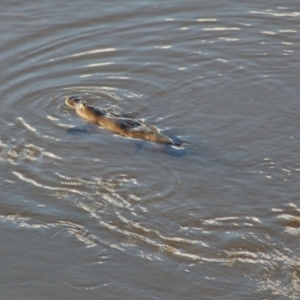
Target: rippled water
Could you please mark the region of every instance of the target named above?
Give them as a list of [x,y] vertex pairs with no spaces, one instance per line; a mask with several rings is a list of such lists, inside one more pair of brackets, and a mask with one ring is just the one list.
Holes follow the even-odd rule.
[[[299,93],[300,10],[298,1],[279,2],[195,1],[119,1],[51,2],[30,0],[2,2],[0,24],[1,107],[0,162],[2,187],[0,191],[1,283],[1,298],[9,299],[300,299],[300,264],[299,253],[300,220],[299,187],[300,174]],[[100,128],[89,128],[87,132],[70,134],[68,129],[85,125],[64,103],[65,96],[81,95],[94,104],[147,120],[171,136],[179,136],[188,143],[185,155],[176,155],[147,143],[139,149],[137,141],[116,136]]]

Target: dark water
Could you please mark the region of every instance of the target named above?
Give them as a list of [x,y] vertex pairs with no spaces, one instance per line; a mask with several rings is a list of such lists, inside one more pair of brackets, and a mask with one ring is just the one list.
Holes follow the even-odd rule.
[[[300,7],[298,1],[225,1],[86,1],[82,2],[30,1],[5,1],[1,5],[0,65],[1,69],[0,170],[1,183],[0,198],[1,275],[0,282],[1,299],[300,299],[300,201],[300,150],[299,95]],[[177,157],[147,144],[136,152],[137,142],[116,136],[104,130],[94,130],[88,134],[68,134],[68,129],[86,124],[64,105],[64,98],[71,95],[81,95],[94,104],[142,118],[174,136],[179,136],[188,142],[185,155]]]

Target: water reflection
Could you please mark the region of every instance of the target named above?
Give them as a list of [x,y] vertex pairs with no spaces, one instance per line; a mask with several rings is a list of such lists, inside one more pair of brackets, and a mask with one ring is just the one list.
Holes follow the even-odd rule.
[[99,49],[91,50],[84,52],[76,53],[71,55],[72,57],[76,57],[81,56],[95,54],[99,53],[112,52],[117,50],[114,48],[107,48],[105,49]]

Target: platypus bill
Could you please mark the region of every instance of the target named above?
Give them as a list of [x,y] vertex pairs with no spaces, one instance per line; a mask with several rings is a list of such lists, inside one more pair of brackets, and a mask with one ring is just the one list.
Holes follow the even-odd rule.
[[119,115],[107,112],[106,110],[92,105],[85,101],[82,97],[76,96],[66,97],[65,103],[70,107],[74,109],[79,116],[88,121],[94,124],[98,124],[98,125],[122,136],[168,145],[171,145],[179,147],[183,146],[183,142],[176,141],[160,133],[158,128],[140,120],[123,117]]

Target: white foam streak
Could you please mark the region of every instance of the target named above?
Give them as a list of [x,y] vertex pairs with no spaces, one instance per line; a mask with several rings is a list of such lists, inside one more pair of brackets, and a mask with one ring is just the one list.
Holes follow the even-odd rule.
[[44,188],[44,189],[60,191],[70,192],[78,194],[82,194],[83,193],[74,189],[65,188],[53,187],[47,186],[39,183],[32,179],[24,177],[21,173],[14,171],[12,173],[21,180],[25,182],[29,183],[37,187]]
[[204,31],[227,31],[240,30],[240,28],[236,27],[213,27],[211,28],[203,28]]
[[208,18],[203,18],[201,19],[197,19],[197,22],[216,22],[217,20],[218,19]]
[[33,132],[36,132],[36,129],[35,128],[31,126],[25,121],[23,121],[25,120],[21,117],[16,118],[21,121],[24,126],[29,130]]
[[92,64],[88,64],[87,67],[95,67],[102,66],[111,65],[115,63],[113,62],[106,62],[102,63],[98,63]]
[[263,11],[249,11],[250,14],[263,14],[270,15],[278,17],[298,17],[300,14],[299,12],[283,13],[279,13]]
[[99,53],[112,52],[116,50],[115,48],[106,48],[104,49],[97,49],[84,52],[76,53],[70,56],[75,57],[86,55]]

